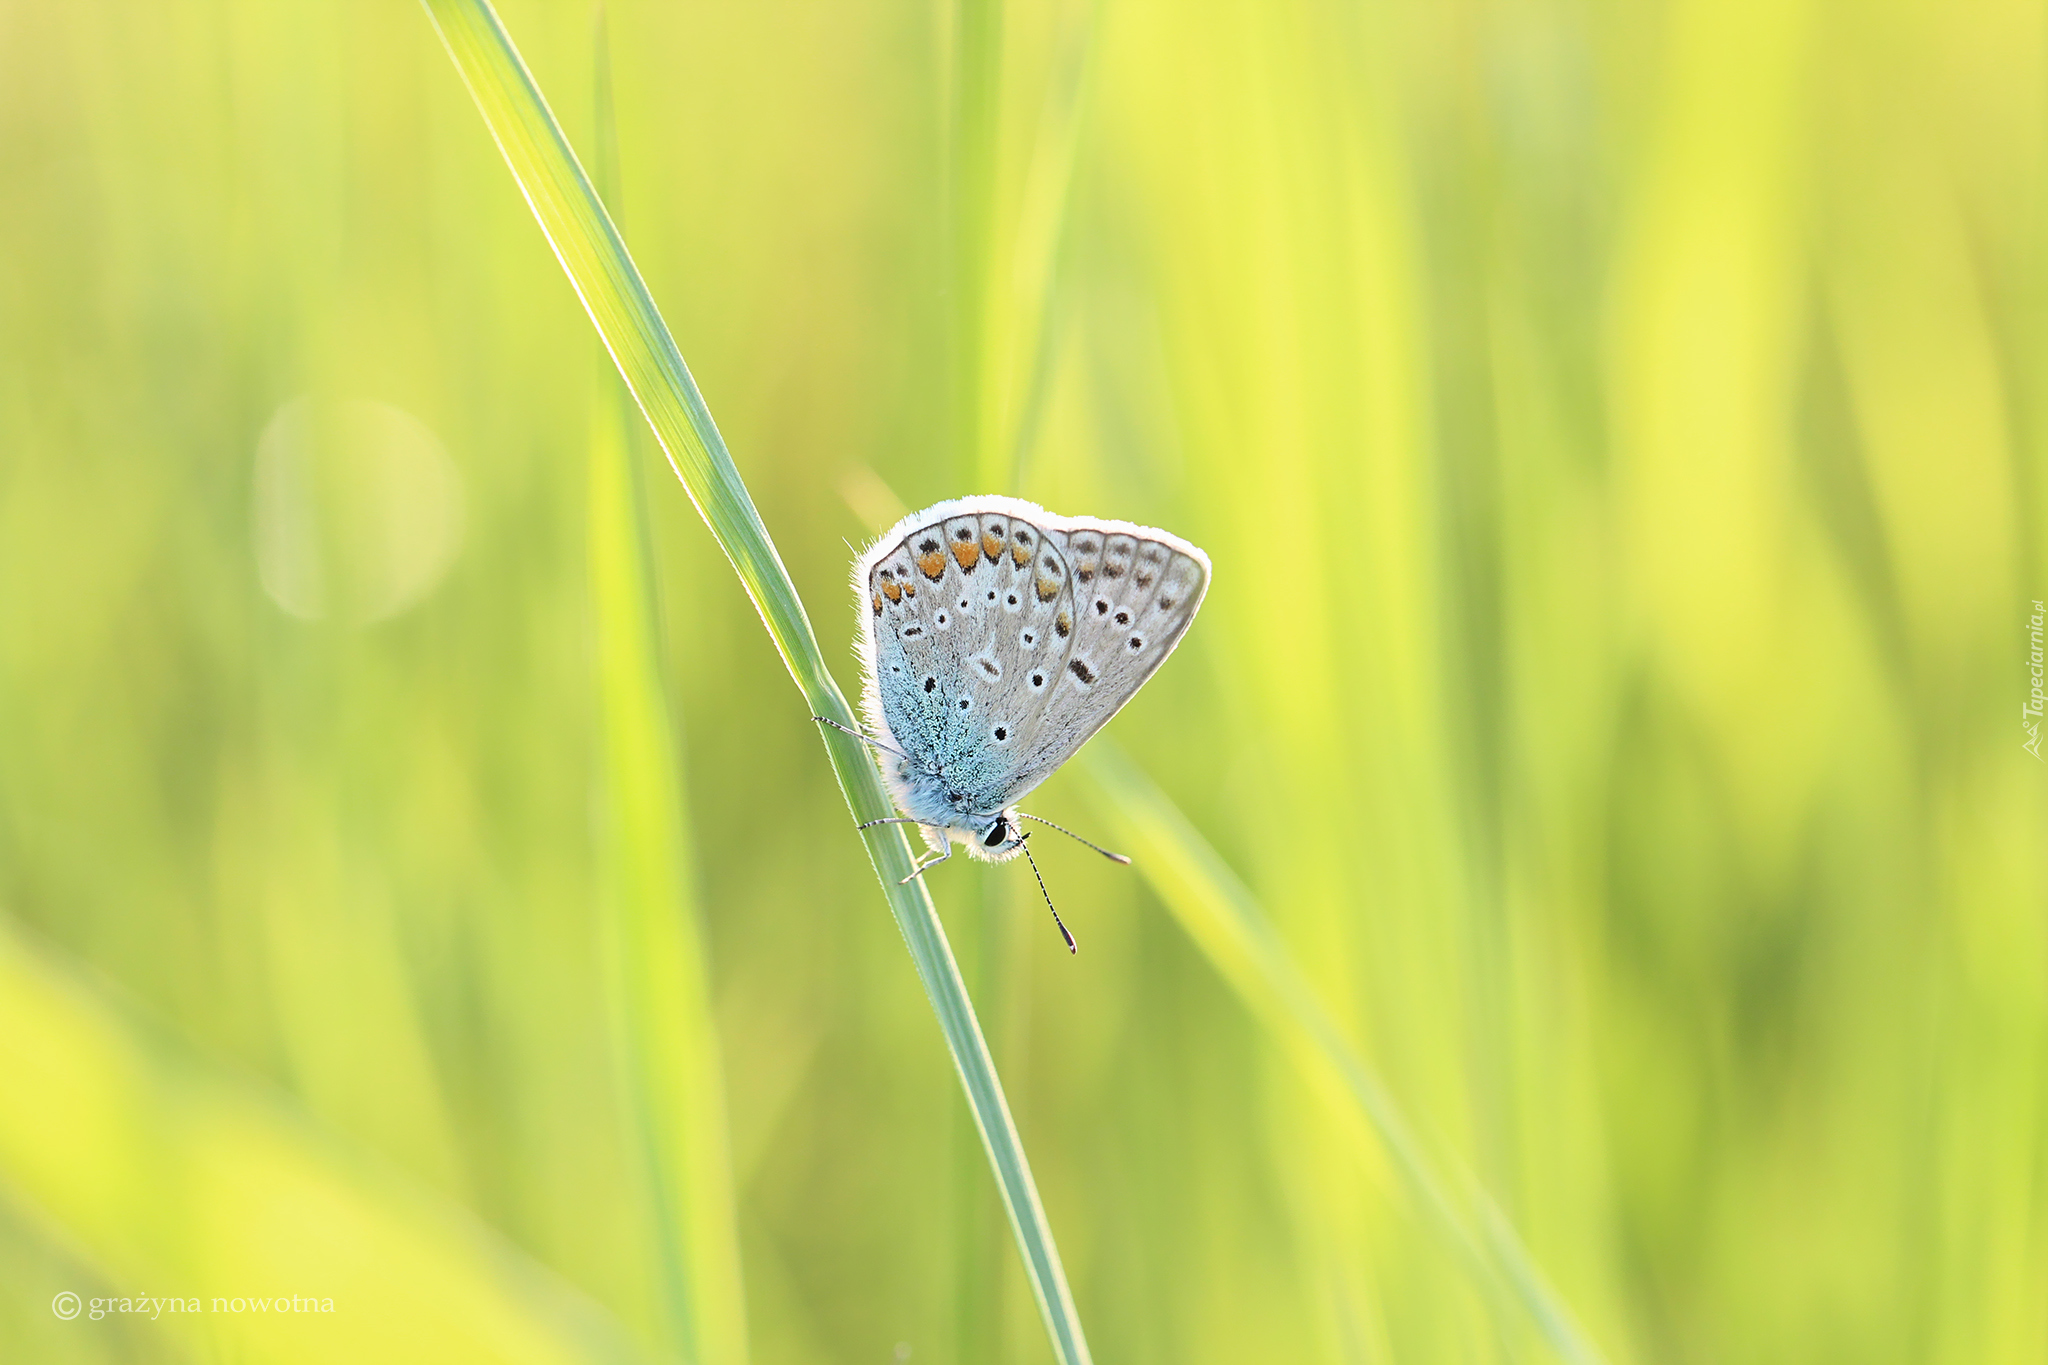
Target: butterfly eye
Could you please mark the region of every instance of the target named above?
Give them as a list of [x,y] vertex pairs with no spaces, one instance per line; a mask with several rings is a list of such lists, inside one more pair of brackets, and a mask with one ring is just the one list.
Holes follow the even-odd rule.
[[983,843],[985,847],[994,848],[999,846],[1008,838],[1008,827],[1006,818],[999,816],[984,836]]

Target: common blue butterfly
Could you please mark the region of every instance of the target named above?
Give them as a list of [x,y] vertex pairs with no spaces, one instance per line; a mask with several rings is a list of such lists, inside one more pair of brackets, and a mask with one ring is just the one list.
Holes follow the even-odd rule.
[[1172,652],[1192,622],[1208,586],[1211,564],[1203,550],[1168,532],[1116,521],[1060,517],[1026,501],[981,495],[945,502],[903,518],[857,560],[853,576],[860,603],[863,714],[902,822],[920,825],[935,854],[919,863],[917,873],[951,856],[954,841],[978,859],[1001,862],[1025,852],[1026,839],[1015,804],[1070,757],[1125,704]]

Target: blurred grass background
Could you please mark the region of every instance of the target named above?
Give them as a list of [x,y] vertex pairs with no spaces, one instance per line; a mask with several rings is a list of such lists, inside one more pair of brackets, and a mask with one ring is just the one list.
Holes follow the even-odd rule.
[[[2031,600],[2045,594],[2045,16],[2029,4],[1090,4],[920,6],[625,4],[610,7],[626,232],[849,687],[847,559],[891,510],[965,492],[1004,468],[1039,502],[1173,527],[1217,561],[1203,621],[1113,733],[1255,893],[1329,1009],[1421,1128],[1486,1186],[1591,1336],[1614,1361],[2039,1361],[2048,1351],[2048,953],[2042,773],[2020,747]],[[661,1358],[665,1290],[606,995],[596,665],[586,533],[594,385],[587,325],[415,4],[0,5],[0,1253],[0,1354],[29,1361]],[[947,1061],[782,665],[680,490],[657,468],[646,479],[684,794],[724,1086],[752,1359],[1041,1361],[1046,1349]],[[1014,867],[934,874],[1096,1351],[1102,1361],[1485,1360],[1533,1355],[1407,1208],[1379,1155],[1314,1096],[1138,877],[1073,848],[1045,864],[1084,953],[1070,962]],[[508,0],[501,12],[579,148],[593,146],[589,7]],[[57,1321],[58,1292],[338,1295],[333,1318]],[[1080,774],[1061,775],[1037,805],[1084,832],[1116,827]]]

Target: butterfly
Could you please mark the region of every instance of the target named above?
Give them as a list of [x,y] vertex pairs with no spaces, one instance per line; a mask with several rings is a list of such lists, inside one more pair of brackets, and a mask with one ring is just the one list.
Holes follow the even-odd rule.
[[975,858],[999,863],[1027,853],[1023,819],[1053,825],[1014,806],[1065,762],[1132,697],[1175,648],[1191,623],[1209,584],[1210,562],[1204,551],[1168,532],[1115,521],[1062,517],[1016,498],[983,496],[947,501],[903,518],[858,558],[852,574],[860,605],[865,740],[881,752],[884,777],[901,815],[885,822],[920,825],[933,852],[917,864],[912,877],[951,857],[957,841]]

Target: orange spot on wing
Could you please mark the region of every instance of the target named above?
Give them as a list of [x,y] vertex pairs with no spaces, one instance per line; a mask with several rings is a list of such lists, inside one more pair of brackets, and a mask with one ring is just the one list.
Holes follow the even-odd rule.
[[987,559],[992,562],[998,561],[1001,557],[1002,541],[992,532],[984,532],[982,539],[982,549]]
[[1030,562],[1031,556],[1030,551],[1021,544],[1012,546],[1012,556],[1014,564],[1019,568],[1023,568]]
[[945,557],[943,551],[933,550],[919,556],[916,562],[921,573],[930,580],[937,581],[944,573]]
[[901,601],[904,591],[903,586],[892,581],[883,583],[881,591],[892,603]]
[[875,615],[881,615],[883,608],[882,595],[878,593],[873,596],[873,611]]
[[1061,587],[1060,582],[1056,579],[1041,577],[1036,580],[1035,588],[1038,599],[1042,601],[1050,601],[1057,597]]
[[971,572],[978,562],[981,553],[973,540],[956,540],[952,546],[953,553],[963,572]]

